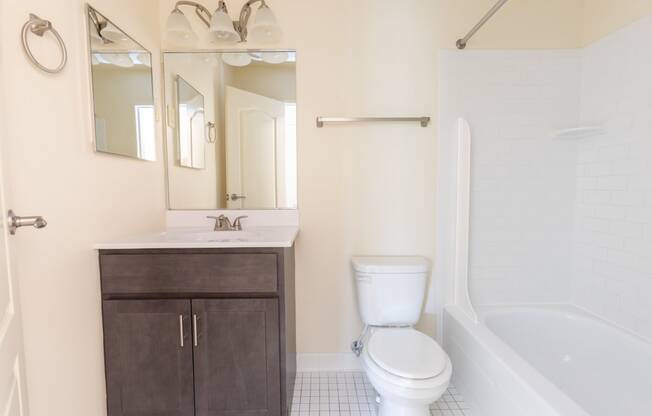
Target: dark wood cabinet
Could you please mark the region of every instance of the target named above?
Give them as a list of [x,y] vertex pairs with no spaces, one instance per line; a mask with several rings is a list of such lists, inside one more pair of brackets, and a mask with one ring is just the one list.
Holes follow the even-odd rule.
[[103,302],[105,355],[108,416],[284,416],[289,414],[295,375],[294,257],[292,248],[264,249],[105,250],[99,252]]
[[280,416],[280,383],[270,383],[266,380],[280,380],[278,303],[276,299],[218,299],[216,300],[192,300],[193,313],[198,318],[198,345],[195,349],[195,359],[196,411],[197,416],[225,416],[229,415],[256,416]]
[[107,382],[108,414],[116,416],[132,416],[149,415],[172,416],[194,416],[193,372],[193,361],[192,348],[187,337],[182,345],[182,323],[190,323],[191,301],[183,300],[106,300],[104,304],[104,321],[106,376]]

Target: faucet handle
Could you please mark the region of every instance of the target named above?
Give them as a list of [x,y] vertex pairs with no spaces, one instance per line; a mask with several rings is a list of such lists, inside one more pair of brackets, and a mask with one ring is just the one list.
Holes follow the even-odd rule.
[[221,214],[221,215],[217,217],[215,216],[208,216],[205,218],[214,219],[215,221],[214,231],[227,230],[231,229],[232,226],[230,220],[225,215]]
[[246,216],[237,216],[233,222],[233,228],[238,231],[241,231],[242,229],[241,220],[244,219],[248,218],[248,216],[244,215]]
[[215,220],[214,229],[214,231],[217,231],[221,220],[220,221],[220,217],[214,216],[206,216],[207,219],[211,219]]

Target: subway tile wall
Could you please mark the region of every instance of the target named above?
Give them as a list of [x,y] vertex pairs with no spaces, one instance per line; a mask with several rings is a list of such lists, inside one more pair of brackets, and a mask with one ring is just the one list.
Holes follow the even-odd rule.
[[[652,38],[652,16],[648,16],[583,49],[576,50],[446,51],[441,54],[440,117],[443,131],[452,130],[458,117],[466,117],[472,128],[472,188],[470,270],[470,290],[474,304],[537,303],[570,302],[652,340],[652,49],[641,41]],[[584,138],[556,138],[551,134],[554,130],[580,126],[602,126],[604,133]],[[453,134],[440,136],[440,141],[456,140]]]
[[[470,263],[470,287],[472,300],[477,304],[568,302],[570,298],[570,285],[573,220],[577,143],[552,139],[555,130],[576,126],[579,115],[580,56],[577,50],[493,51],[445,51],[441,57],[441,124],[453,126],[459,116],[468,119],[472,132],[472,189]],[[440,140],[455,140],[455,137],[441,137]]]
[[619,325],[652,340],[652,48],[642,46],[640,39],[652,39],[652,16],[649,16],[582,50],[581,123],[585,125],[603,125],[605,134],[581,140],[579,144],[576,185],[574,248],[574,272],[572,280],[572,298],[575,303]]

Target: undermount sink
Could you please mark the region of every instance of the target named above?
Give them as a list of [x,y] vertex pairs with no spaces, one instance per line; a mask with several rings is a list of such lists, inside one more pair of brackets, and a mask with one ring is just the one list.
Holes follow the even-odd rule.
[[167,233],[168,240],[173,241],[184,241],[207,242],[219,242],[242,241],[247,241],[257,237],[257,233],[245,231],[201,231],[199,232],[179,232]]

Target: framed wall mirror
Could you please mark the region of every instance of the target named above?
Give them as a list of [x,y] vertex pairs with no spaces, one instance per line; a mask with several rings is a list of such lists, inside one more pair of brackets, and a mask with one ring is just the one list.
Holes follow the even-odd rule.
[[169,210],[222,209],[297,209],[296,55],[294,51],[259,51],[239,52],[167,52],[163,54],[166,106],[166,162]]
[[151,53],[123,31],[114,23],[91,6],[87,6],[87,12],[91,68],[95,147],[96,151],[152,161],[156,159],[156,112],[154,103]]

